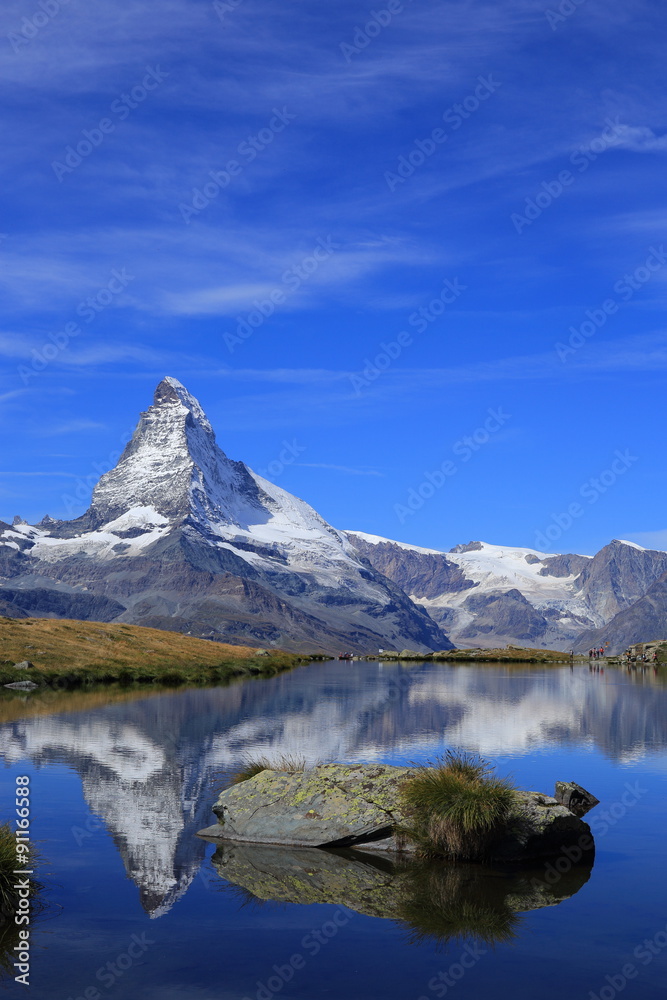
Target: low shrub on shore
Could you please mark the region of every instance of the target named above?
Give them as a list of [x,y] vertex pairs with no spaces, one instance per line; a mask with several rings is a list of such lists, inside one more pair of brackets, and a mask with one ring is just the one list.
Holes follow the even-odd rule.
[[515,791],[509,780],[495,776],[491,765],[481,757],[449,751],[433,765],[418,768],[414,776],[407,781],[402,791],[402,802],[407,821],[402,834],[416,844],[423,855],[455,858],[461,860],[478,860],[483,858],[493,837],[501,830],[511,814],[515,801]]
[[[0,913],[5,914],[14,910],[19,897],[15,885],[20,877],[15,874],[17,867],[16,844],[16,838],[8,822],[0,825]],[[34,870],[35,866],[39,864],[39,857],[35,848],[31,844],[30,855],[30,864],[24,867]],[[36,896],[43,886],[35,878],[31,878],[30,883],[31,897]]]
[[8,912],[13,900],[13,891],[12,887],[16,879],[13,873],[16,868],[16,841],[9,824],[2,824],[0,828],[0,913]]
[[[16,854],[16,838],[9,824],[0,824],[0,977],[3,973],[14,975],[13,965],[14,955],[13,949],[19,941],[19,928],[14,919],[20,898],[16,887],[17,881],[23,877],[15,874],[17,867]],[[29,883],[31,909],[40,907],[39,896],[44,886],[33,874]],[[31,846],[29,869],[34,870],[39,863],[39,856],[37,851]]]

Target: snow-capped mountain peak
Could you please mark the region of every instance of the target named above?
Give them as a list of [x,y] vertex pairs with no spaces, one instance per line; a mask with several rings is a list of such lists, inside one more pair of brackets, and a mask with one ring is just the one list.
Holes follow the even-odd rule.
[[191,412],[193,416],[207,432],[215,436],[211,425],[207,418],[205,413],[199,402],[185,387],[181,382],[170,376],[166,376],[157,386],[154,395],[154,406],[160,406],[181,405]]
[[627,546],[635,549],[641,551],[651,551],[646,549],[646,547],[642,546],[637,543],[627,540],[621,539],[614,539],[611,544],[618,544]]
[[[175,627],[193,634],[312,650],[344,648],[367,651],[379,647],[448,648],[448,638],[421,608],[363,561],[345,535],[335,529],[305,502],[252,472],[243,462],[231,460],[217,444],[213,429],[197,399],[177,380],[168,376],[158,384],[151,407],[142,413],[134,433],[114,469],[103,475],[93,492],[90,509],[76,521],[43,521],[37,530],[21,523],[0,533],[0,548],[21,564],[12,567],[11,576],[29,575],[44,590],[57,582],[111,599],[115,609],[123,601],[124,620],[161,627]],[[41,595],[32,595],[33,602],[49,602]]]
[[192,518],[200,522],[220,522],[240,525],[253,517],[248,508],[257,509],[262,506],[257,486],[244,465],[230,460],[218,446],[211,425],[198,401],[175,378],[167,377],[160,382],[155,392],[153,405],[141,415],[139,422],[116,467],[102,477],[92,494],[91,513],[97,527],[114,520],[131,509],[151,508],[173,523]]

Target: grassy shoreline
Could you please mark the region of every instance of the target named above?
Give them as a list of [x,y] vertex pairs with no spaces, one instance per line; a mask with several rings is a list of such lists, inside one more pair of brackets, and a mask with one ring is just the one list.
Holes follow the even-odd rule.
[[[413,661],[436,662],[497,662],[520,663],[562,663],[570,661],[569,653],[561,651],[547,650],[508,646],[510,647],[488,649],[478,648],[449,650],[424,654],[413,652],[406,650],[400,653],[396,652],[389,652],[360,658],[369,660],[390,661]],[[581,653],[574,658],[582,659]]]
[[[104,623],[57,619],[16,619],[0,618],[0,685],[28,681],[38,685],[37,689],[68,689],[109,684],[178,686],[182,684],[209,685],[230,679],[257,676],[272,676],[306,662],[308,658],[284,652],[223,644],[170,632],[119,623]],[[34,664],[30,668],[18,669],[15,664],[24,661]]]
[[[27,681],[37,684],[36,690],[68,690],[112,685],[170,687],[183,685],[210,686],[234,679],[274,675],[311,661],[328,659],[327,654],[315,653],[310,655],[224,644],[177,633],[121,623],[103,623],[61,619],[13,618],[0,617],[0,692],[4,685]],[[410,661],[470,664],[475,663],[539,664],[569,662],[569,654],[556,651],[509,646],[495,649],[461,649],[424,654],[407,650],[355,656],[355,660]],[[32,665],[26,669],[18,669],[15,664],[28,660]]]

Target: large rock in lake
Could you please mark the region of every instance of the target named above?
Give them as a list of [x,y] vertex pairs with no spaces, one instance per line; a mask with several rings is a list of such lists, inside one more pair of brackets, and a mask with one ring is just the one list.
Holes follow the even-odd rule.
[[589,827],[584,821],[558,802],[556,798],[536,792],[516,791],[516,806],[504,832],[499,835],[492,847],[492,856],[495,860],[516,861],[552,856],[563,852],[563,848],[579,850],[579,860],[585,854],[591,854],[594,849],[594,841]]
[[245,842],[320,847],[342,847],[368,841],[378,841],[391,836],[395,826],[404,820],[398,805],[400,785],[412,774],[412,769],[405,767],[328,764],[297,772],[265,771],[224,791],[213,808],[220,825],[201,832],[206,835]]
[[[239,842],[325,848],[350,848],[411,853],[414,849],[399,832],[406,822],[401,806],[401,787],[415,772],[414,768],[383,765],[360,765],[327,764],[296,772],[265,770],[251,778],[223,791],[213,809],[219,823],[200,832],[202,836]],[[490,857],[506,861],[520,861],[557,854],[565,847],[579,847],[582,853],[592,853],[593,841],[588,825],[553,798],[537,792],[517,792],[515,809],[490,849]]]

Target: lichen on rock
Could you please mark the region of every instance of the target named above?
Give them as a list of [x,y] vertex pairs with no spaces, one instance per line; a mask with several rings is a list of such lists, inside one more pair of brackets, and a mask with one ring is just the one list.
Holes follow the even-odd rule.
[[[330,763],[297,772],[264,770],[252,777],[223,791],[213,809],[219,823],[200,832],[202,836],[239,842],[322,848],[343,848],[413,854],[416,848],[405,838],[406,818],[403,811],[401,792],[408,780],[415,775],[415,768],[384,765],[342,764]],[[518,861],[558,854],[564,847],[575,845],[589,855],[595,848],[589,826],[552,797],[538,792],[518,791],[515,795],[515,806],[505,824],[491,840],[487,858]]]

